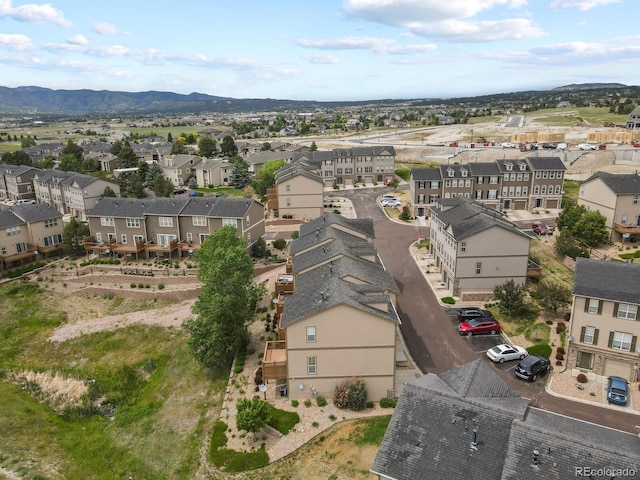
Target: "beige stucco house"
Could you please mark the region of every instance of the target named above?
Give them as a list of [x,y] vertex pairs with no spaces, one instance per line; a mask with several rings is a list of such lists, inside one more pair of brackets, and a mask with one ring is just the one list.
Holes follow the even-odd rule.
[[569,366],[583,372],[607,376],[616,375],[631,381],[639,381],[640,351],[637,341],[640,330],[639,312],[640,300],[640,264],[596,260],[577,257],[576,263],[571,314],[568,362]]
[[198,188],[207,188],[211,186],[216,187],[229,185],[233,166],[231,163],[224,159],[205,159],[200,163],[198,164],[192,169],[195,173]]
[[323,178],[302,160],[296,163],[285,165],[275,172],[275,187],[270,191],[268,206],[270,215],[283,218],[310,219],[319,217],[323,214],[324,184]]
[[617,174],[605,172],[597,172],[582,183],[579,190],[578,204],[583,206],[590,210],[599,211],[606,219],[606,227],[610,235],[610,241],[615,242],[623,240],[623,234],[629,234],[629,238],[633,236],[640,236],[640,177],[637,173],[629,174]]
[[159,161],[159,164],[162,168],[164,174],[172,183],[176,187],[187,185],[189,178],[196,176],[196,166],[201,163],[201,157],[188,154],[179,154],[177,155],[162,156]]
[[318,395],[333,398],[336,386],[351,377],[361,377],[365,382],[369,399],[375,400],[394,395],[397,328],[400,322],[395,306],[399,289],[380,261],[373,244],[374,233],[372,219],[353,220],[331,213],[315,219],[300,228],[300,237],[291,243],[292,261],[289,274],[295,286],[293,292],[279,295],[279,340],[267,343],[262,365],[264,379],[268,385],[281,386],[291,399],[307,399]]
[[430,251],[434,258],[435,267],[440,270],[443,285],[456,296],[462,297],[471,295],[490,294],[496,286],[512,279],[519,284],[525,284],[528,271],[528,257],[531,238],[517,228],[515,224],[507,220],[496,210],[463,197],[439,200],[431,210]]

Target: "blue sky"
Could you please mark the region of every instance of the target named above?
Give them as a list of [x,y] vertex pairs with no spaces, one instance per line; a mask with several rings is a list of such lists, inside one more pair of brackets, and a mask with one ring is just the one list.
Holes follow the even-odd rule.
[[181,0],[82,2],[75,0],[51,0],[47,3],[0,0],[0,85],[11,87],[31,85],[60,89],[193,92],[236,98],[268,98],[329,101],[469,96],[551,88],[572,83],[615,82],[636,86],[640,77],[640,2],[636,0],[241,0]]

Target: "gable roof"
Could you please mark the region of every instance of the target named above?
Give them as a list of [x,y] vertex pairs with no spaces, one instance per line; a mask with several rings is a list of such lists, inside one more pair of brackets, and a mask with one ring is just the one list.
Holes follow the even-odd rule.
[[62,218],[63,216],[58,210],[45,203],[37,203],[35,204],[31,204],[17,205],[12,207],[14,214],[26,222],[29,223],[42,222],[40,221]]
[[598,178],[602,180],[615,194],[619,195],[640,194],[640,176],[638,173],[628,174],[615,174],[607,172],[596,172],[596,173],[583,182],[586,183]]
[[606,261],[577,257],[576,261],[572,295],[629,303],[640,304],[640,264]]
[[526,159],[530,166],[532,170],[558,170],[565,171],[566,169],[565,165],[559,157],[545,157],[541,156],[539,157],[528,157]]
[[26,224],[26,222],[15,215],[12,210],[12,207],[7,207],[4,205],[0,204],[0,228],[7,228]]
[[512,232],[518,235],[529,238],[526,234],[519,230],[515,224],[506,219],[496,210],[474,201],[467,198],[458,196],[454,198],[439,200],[436,206],[431,208],[436,217],[440,220],[447,226],[451,228],[453,236],[457,240],[468,238],[478,233],[493,227],[498,227]]
[[421,181],[440,180],[442,179],[440,169],[436,167],[437,168],[413,168],[411,171],[411,178],[415,181]]
[[[481,480],[509,480],[514,479],[541,480],[574,478],[576,466],[584,465],[594,469],[615,466],[619,468],[635,468],[640,460],[640,441],[637,436],[531,407],[528,400],[519,396],[482,360],[478,360],[438,375],[428,374],[406,385],[403,390],[371,469],[374,473],[390,479],[443,478]],[[532,465],[534,450],[538,452],[538,465]]]
[[320,230],[329,225],[333,225],[334,228],[339,228],[343,230],[350,231],[372,239],[375,238],[375,234],[372,219],[349,219],[339,214],[329,212],[300,226],[300,238],[292,242],[292,247],[299,240],[305,236],[311,234],[315,234],[316,230]]

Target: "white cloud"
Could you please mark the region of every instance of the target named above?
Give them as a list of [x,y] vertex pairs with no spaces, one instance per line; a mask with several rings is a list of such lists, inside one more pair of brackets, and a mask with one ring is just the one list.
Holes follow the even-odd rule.
[[614,3],[620,3],[620,0],[555,0],[551,3],[550,8],[555,9],[577,9],[582,11],[586,11],[596,7],[603,6]]
[[296,43],[301,46],[308,48],[314,48],[324,50],[369,50],[379,54],[406,55],[424,53],[436,49],[436,45],[423,44],[398,45],[394,40],[368,37],[343,37],[345,38],[315,40],[305,39],[299,39]]
[[29,37],[21,34],[0,34],[0,46],[7,48],[11,50],[21,51],[25,51],[32,50],[34,47]]
[[79,45],[88,45],[88,41],[85,36],[81,34],[77,34],[67,39],[68,44]]
[[[545,32],[538,27],[528,18],[505,18],[505,11],[521,9],[527,5],[527,0],[350,0],[344,0],[343,7],[348,16],[394,27],[405,28],[411,33],[424,37],[454,42],[485,42],[509,39],[532,38],[544,36]],[[496,14],[496,20],[476,21],[470,19],[480,14]]]
[[63,27],[71,27],[71,22],[67,20],[62,12],[56,9],[50,4],[27,4],[16,7],[12,6],[11,0],[0,0],[0,17],[9,17],[15,20],[31,23],[51,23]]
[[340,63],[338,59],[329,53],[321,53],[316,55],[307,55],[303,56],[303,58],[314,64],[336,64]]
[[116,26],[106,22],[98,21],[92,25],[92,30],[97,33],[104,35],[116,35],[122,33]]

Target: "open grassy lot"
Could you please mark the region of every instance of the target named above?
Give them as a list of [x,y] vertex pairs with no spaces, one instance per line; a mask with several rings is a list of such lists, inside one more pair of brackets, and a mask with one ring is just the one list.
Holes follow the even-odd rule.
[[629,115],[621,115],[610,113],[608,107],[572,107],[570,108],[559,108],[540,110],[526,113],[528,117],[534,117],[536,122],[543,123],[549,126],[562,126],[567,127],[585,125],[603,125],[606,123],[621,124],[625,124]]
[[[0,420],[0,460],[5,468],[27,478],[97,479],[102,478],[194,478],[198,465],[203,432],[208,429],[212,411],[217,413],[226,381],[226,375],[216,378],[209,377],[195,363],[187,350],[183,332],[151,326],[136,326],[84,336],[58,344],[47,340],[52,330],[66,320],[66,313],[56,310],[53,295],[32,284],[15,283],[0,287]],[[79,380],[88,388],[76,398],[64,387]],[[29,381],[29,372],[49,373],[49,380]],[[101,403],[115,409],[115,416],[104,415],[96,406]]]

